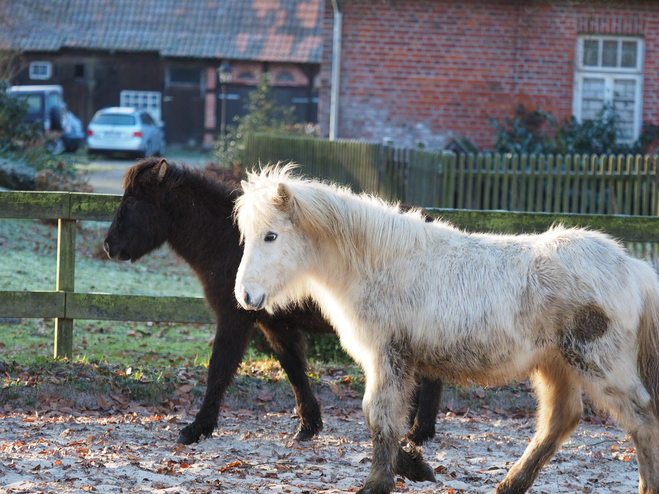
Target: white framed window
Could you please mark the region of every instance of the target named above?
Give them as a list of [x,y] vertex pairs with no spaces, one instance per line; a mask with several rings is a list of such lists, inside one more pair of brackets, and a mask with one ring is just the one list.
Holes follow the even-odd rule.
[[637,37],[584,35],[579,37],[577,43],[577,59],[573,103],[573,114],[578,121],[595,119],[605,105],[610,105],[619,116],[620,142],[631,143],[639,138],[642,125],[643,44],[643,40]]
[[157,91],[122,90],[120,93],[120,106],[125,107],[133,107],[139,109],[146,110],[158,124],[162,124],[162,111],[161,100],[162,102],[161,92]]
[[46,80],[51,78],[52,74],[52,62],[44,61],[34,61],[29,63],[29,78],[35,80]]

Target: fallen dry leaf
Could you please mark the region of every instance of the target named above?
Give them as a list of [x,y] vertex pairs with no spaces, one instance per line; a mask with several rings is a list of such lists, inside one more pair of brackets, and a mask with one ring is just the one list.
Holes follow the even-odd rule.
[[336,396],[338,397],[342,397],[343,395],[342,388],[332,381],[330,384],[329,382],[329,388],[332,393]]
[[189,384],[185,384],[176,389],[174,393],[176,395],[181,395],[189,393],[193,388],[193,386]]
[[109,405],[108,404],[106,400],[101,396],[99,396],[97,402],[99,408],[103,409],[107,409]]
[[114,400],[123,405],[127,404],[127,400],[125,396],[121,395],[117,395],[111,394],[110,397]]

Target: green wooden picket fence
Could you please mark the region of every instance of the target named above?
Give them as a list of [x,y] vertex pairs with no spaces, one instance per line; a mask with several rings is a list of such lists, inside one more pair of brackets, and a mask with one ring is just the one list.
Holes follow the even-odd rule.
[[254,134],[247,137],[245,166],[249,168],[259,163],[296,162],[306,175],[351,185],[354,190],[376,193],[389,200],[396,200],[428,208],[435,207],[457,209],[560,212],[586,214],[623,214],[655,216],[659,214],[659,194],[657,187],[659,156],[655,155],[564,155],[544,155],[456,154],[445,151],[433,152],[416,149],[395,148],[381,144],[350,140],[331,141],[320,139]]

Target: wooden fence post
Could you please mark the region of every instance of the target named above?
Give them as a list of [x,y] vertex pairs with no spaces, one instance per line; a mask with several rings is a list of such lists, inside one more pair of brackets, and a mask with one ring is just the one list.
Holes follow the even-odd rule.
[[383,198],[385,197],[385,189],[386,171],[388,160],[389,141],[387,141],[387,144],[378,144],[378,160],[377,164],[378,170],[378,195]]
[[[59,218],[58,223],[57,275],[56,291],[73,292],[75,281],[75,251],[76,229],[76,220],[64,219]],[[56,318],[55,328],[54,349],[54,358],[66,357],[72,358],[73,334],[73,319],[65,318]]]

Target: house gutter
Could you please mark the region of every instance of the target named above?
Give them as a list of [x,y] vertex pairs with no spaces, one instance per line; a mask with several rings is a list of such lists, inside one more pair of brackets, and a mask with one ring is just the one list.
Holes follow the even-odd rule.
[[338,111],[340,87],[340,73],[342,33],[342,14],[340,0],[332,0],[334,13],[333,34],[332,63],[330,107],[329,139],[334,141],[337,137],[338,131]]

